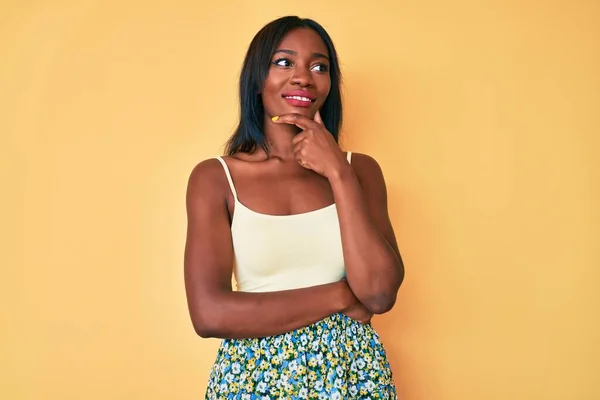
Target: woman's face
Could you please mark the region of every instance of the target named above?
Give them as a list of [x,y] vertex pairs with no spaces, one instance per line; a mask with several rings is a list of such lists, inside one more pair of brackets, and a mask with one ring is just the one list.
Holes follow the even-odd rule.
[[272,57],[268,75],[264,82],[261,94],[263,103],[267,117],[277,116],[289,113],[297,113],[312,118],[322,106],[328,95],[331,85],[329,70],[330,65],[327,47],[319,35],[310,28],[299,28],[289,32],[280,43]]

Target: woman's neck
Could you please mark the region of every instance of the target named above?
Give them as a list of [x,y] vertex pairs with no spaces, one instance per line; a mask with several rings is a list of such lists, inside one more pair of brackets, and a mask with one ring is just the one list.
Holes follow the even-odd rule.
[[292,139],[303,130],[294,125],[284,124],[276,124],[269,118],[265,116],[264,129],[264,133],[269,149],[269,158],[276,157],[285,160],[292,160],[295,158],[293,148],[294,150]]

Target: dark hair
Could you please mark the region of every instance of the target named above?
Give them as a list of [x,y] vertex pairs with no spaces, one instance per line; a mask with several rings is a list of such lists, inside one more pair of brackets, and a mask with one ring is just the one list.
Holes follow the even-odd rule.
[[341,76],[336,50],[330,37],[323,27],[312,19],[302,19],[296,16],[286,16],[273,21],[266,25],[256,34],[251,43],[246,54],[239,81],[240,110],[240,121],[235,131],[226,144],[226,154],[231,155],[237,152],[253,152],[259,145],[269,154],[269,149],[263,132],[264,110],[260,91],[268,74],[272,55],[285,35],[292,30],[299,28],[310,28],[319,34],[327,47],[329,53],[331,86],[329,94],[320,111],[325,126],[337,142],[342,121]]

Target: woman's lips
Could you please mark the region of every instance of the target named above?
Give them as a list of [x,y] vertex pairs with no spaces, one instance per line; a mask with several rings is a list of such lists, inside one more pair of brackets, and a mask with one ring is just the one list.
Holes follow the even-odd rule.
[[282,96],[289,104],[295,107],[309,108],[314,101],[316,100],[316,96],[306,90],[294,90],[287,92],[283,93]]
[[307,97],[301,96],[287,96],[283,95],[284,99],[291,105],[296,107],[300,107],[307,108],[311,107],[313,101],[315,101]]

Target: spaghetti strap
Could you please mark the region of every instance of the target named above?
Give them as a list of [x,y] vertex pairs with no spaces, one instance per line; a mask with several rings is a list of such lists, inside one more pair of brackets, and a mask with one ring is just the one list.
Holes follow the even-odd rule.
[[347,154],[347,159],[348,163],[352,164],[351,163],[352,152],[348,151]]
[[226,176],[231,190],[235,200],[237,201],[237,195],[235,187],[233,183],[231,175],[228,167],[226,163],[222,157],[220,156],[215,157],[220,161],[225,171]]

